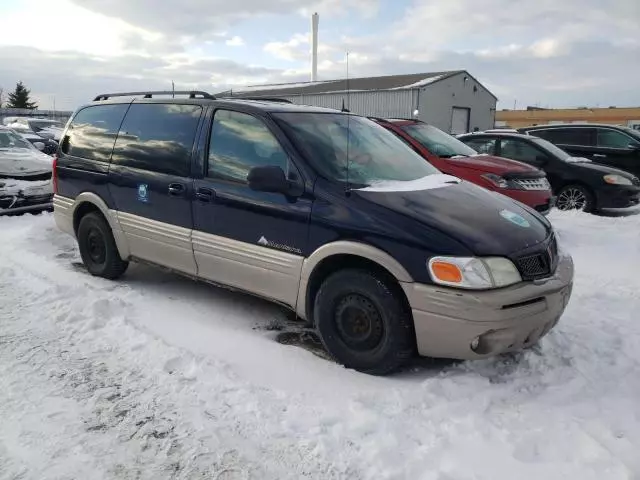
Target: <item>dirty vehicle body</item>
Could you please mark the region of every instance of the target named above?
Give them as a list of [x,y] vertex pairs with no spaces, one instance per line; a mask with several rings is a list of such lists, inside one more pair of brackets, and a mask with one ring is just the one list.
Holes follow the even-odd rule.
[[52,171],[52,157],[41,152],[25,139],[10,129],[0,126],[0,216],[27,213],[37,213],[47,210],[52,210],[53,189],[51,181]]
[[416,119],[373,119],[377,122],[400,137],[420,155],[444,173],[453,175],[509,197],[521,202],[544,214],[548,214],[554,203],[550,185],[544,172],[527,164],[483,153],[480,154],[454,137],[430,125]]
[[533,345],[557,323],[570,297],[573,275],[573,260],[560,248],[549,221],[535,211],[502,196],[438,171],[387,130],[365,118],[336,111],[277,102],[215,98],[204,92],[178,92],[175,98],[163,98],[165,92],[142,92],[132,101],[122,101],[118,95],[103,95],[76,111],[63,136],[54,171],[54,216],[59,227],[77,238],[82,258],[91,274],[113,279],[124,273],[130,260],[150,262],[214,284],[244,291],[284,305],[315,326],[327,350],[342,364],[367,373],[386,374],[401,366],[416,353],[425,356],[476,359]]

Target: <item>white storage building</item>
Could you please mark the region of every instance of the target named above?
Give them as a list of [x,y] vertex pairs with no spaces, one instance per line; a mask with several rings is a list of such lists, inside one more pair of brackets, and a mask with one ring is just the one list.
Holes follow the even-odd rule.
[[274,97],[286,99],[295,103],[339,109],[346,107],[349,111],[362,115],[386,118],[415,118],[414,111],[418,111],[418,118],[452,134],[466,133],[477,129],[484,130],[494,127],[497,97],[465,70],[345,79],[324,81],[250,86],[230,92],[235,97]]

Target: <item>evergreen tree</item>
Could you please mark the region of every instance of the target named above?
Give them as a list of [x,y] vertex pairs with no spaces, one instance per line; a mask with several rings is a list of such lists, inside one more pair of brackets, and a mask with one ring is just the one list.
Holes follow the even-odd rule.
[[37,103],[30,101],[30,90],[25,87],[21,81],[18,82],[14,91],[8,94],[8,102],[6,106],[8,108],[38,109]]

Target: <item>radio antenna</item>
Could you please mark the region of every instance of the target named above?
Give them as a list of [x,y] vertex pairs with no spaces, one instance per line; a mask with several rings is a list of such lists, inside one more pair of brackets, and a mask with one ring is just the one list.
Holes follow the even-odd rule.
[[[347,136],[346,155],[347,159],[346,166],[346,194],[350,195],[351,190],[350,177],[349,172],[350,174],[350,117],[349,108],[344,108],[344,99],[343,102],[343,112],[347,112]],[[346,55],[346,78],[347,100],[347,104],[350,108],[350,99],[349,95],[350,91],[349,74],[349,53],[347,50]]]

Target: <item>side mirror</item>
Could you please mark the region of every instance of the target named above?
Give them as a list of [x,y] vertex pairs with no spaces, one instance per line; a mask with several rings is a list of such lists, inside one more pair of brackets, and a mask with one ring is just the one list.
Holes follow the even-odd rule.
[[259,167],[253,167],[249,172],[247,179],[249,186],[252,190],[265,192],[280,193],[287,193],[289,190],[289,183],[282,168],[278,166],[261,166]]
[[38,150],[43,151],[44,151],[45,147],[45,144],[41,142],[34,142],[33,144]]
[[631,143],[628,145],[628,149],[635,151],[640,151],[640,143]]

